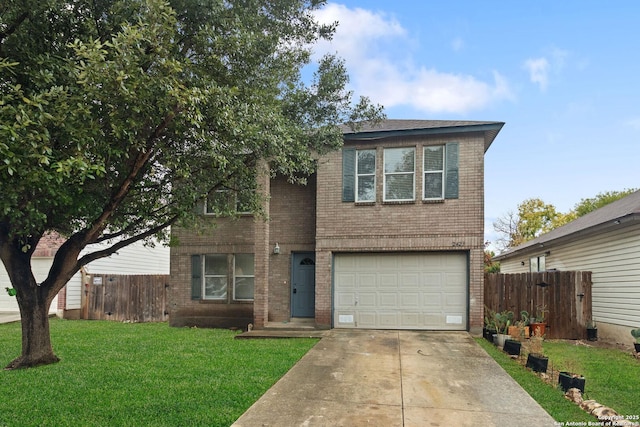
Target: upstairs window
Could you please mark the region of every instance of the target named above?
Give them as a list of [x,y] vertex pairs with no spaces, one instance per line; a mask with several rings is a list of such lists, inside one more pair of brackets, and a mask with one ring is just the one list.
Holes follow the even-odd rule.
[[376,181],[375,177],[376,173],[376,150],[358,150],[356,158],[356,186],[357,190],[356,197],[356,202],[375,202],[376,198]]
[[241,190],[240,191],[228,189],[219,189],[211,192],[206,199],[204,205],[204,211],[205,215],[224,215],[229,213],[244,214],[250,214],[252,210],[251,206],[255,195],[253,189]]
[[458,198],[458,143],[450,143],[445,145],[429,146],[424,146],[423,159],[423,200],[437,200]]
[[430,146],[424,147],[424,172],[423,189],[424,187],[423,197],[425,200],[434,199],[440,199],[444,198],[444,165],[445,161],[444,156],[445,151],[444,146],[440,145],[441,146]]
[[415,199],[415,148],[390,148],[384,150],[384,201],[411,201]]

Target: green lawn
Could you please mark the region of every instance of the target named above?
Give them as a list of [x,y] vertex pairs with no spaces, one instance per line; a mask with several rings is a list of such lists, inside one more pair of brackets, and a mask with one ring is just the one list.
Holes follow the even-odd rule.
[[[543,345],[545,355],[549,357],[549,370],[566,371],[582,374],[586,378],[584,399],[593,399],[616,410],[620,415],[634,417],[640,415],[638,400],[640,393],[640,362],[627,353],[619,350],[580,346],[568,341],[545,341]],[[538,376],[515,361],[499,349],[483,339],[476,340],[557,422],[598,421],[595,417],[586,413],[575,404],[564,398],[561,390],[556,386],[545,383]]]
[[[51,333],[55,352],[62,360],[57,364],[24,370],[0,371],[0,426],[229,426],[316,343],[315,339],[234,340],[235,332],[215,329],[171,328],[165,323],[132,324],[100,321],[72,321],[51,319]],[[0,363],[4,366],[20,353],[20,324],[0,324]]]

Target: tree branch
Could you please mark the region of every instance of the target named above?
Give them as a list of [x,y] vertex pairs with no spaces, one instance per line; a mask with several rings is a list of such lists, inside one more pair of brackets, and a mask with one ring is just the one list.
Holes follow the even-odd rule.
[[142,233],[121,241],[106,249],[98,251],[85,255],[78,260],[77,265],[78,270],[83,266],[97,259],[107,257],[113,254],[122,248],[151,236],[157,233],[163,229],[171,225],[179,218],[175,216],[165,222]]
[[24,12],[23,14],[19,15],[15,21],[10,25],[7,27],[5,31],[0,32],[0,45],[3,43],[4,39],[8,37],[16,31],[17,31],[18,27],[24,22],[29,15],[29,12]]
[[137,176],[152,156],[154,142],[161,134],[176,116],[180,110],[177,105],[173,110],[166,115],[162,122],[158,125],[147,139],[146,147],[142,150],[139,150],[128,175],[122,182],[120,186],[113,195],[100,216],[94,221],[89,229],[84,234],[82,244],[94,243],[107,226],[109,219],[128,194],[136,180]]

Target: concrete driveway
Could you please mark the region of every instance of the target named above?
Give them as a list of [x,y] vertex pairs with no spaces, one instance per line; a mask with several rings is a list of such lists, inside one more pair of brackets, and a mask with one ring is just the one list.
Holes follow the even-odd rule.
[[285,427],[290,426],[481,426],[485,427],[513,425],[532,426],[554,426],[554,420],[465,332],[451,332],[352,330],[337,330],[333,329],[279,381],[232,425],[238,427],[271,426]]

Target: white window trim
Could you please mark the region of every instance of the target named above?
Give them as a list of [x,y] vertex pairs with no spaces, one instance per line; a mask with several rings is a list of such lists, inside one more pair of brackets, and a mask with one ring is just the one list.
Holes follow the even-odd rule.
[[[422,194],[423,200],[443,200],[445,197],[445,173],[446,151],[446,145],[438,145],[438,147],[442,147],[442,170],[427,170],[425,162],[426,162],[426,153],[429,147],[435,147],[433,146],[423,146],[423,171]],[[427,180],[427,174],[435,174],[437,173],[441,174],[441,183],[442,181],[441,190],[441,197],[425,197],[426,184]]]
[[[413,166],[413,170],[410,172],[385,172],[386,158],[383,160],[383,202],[400,202],[415,201],[415,184],[416,162],[416,147],[388,147],[383,150],[385,157],[388,150],[401,149],[412,149],[414,153]],[[412,178],[412,197],[408,199],[387,199],[387,195],[386,191],[387,185],[387,176],[396,175],[408,175],[411,174]]]
[[[541,255],[543,256],[531,257],[529,261],[530,267],[530,272],[542,272],[546,271],[546,255]],[[534,266],[535,264],[535,268],[534,270]]]
[[[362,202],[360,203],[369,202],[376,202],[376,183],[377,177],[376,178],[377,163],[377,149],[367,149],[365,150],[356,150],[355,161],[356,161],[355,170],[356,181],[355,184],[355,203]],[[374,151],[374,168],[373,173],[359,174],[358,171],[359,153],[363,151]],[[373,186],[374,186],[373,199],[365,199],[363,200],[359,199],[359,178],[362,177],[369,177],[373,176],[374,180]]]

